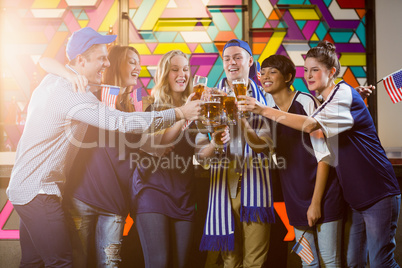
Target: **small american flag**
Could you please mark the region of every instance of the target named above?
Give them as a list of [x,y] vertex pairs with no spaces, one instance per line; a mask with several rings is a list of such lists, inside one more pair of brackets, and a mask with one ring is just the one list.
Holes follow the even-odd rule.
[[119,93],[120,89],[120,87],[116,86],[110,86],[102,85],[101,102],[105,103],[108,106],[114,108],[116,108],[116,103],[117,97]]
[[309,243],[307,239],[304,236],[304,232],[303,234],[299,240],[294,246],[292,249],[292,251],[293,251],[297,254],[308,264],[310,264],[314,259],[313,253]]
[[148,93],[142,88],[137,88],[136,90],[135,88],[131,94],[131,95],[135,109],[135,111],[143,111],[143,103],[142,99],[143,97],[148,95]]
[[402,69],[400,70],[395,72],[383,78],[383,80],[384,86],[393,103],[396,103],[402,100]]
[[186,120],[182,128],[182,132],[183,131],[189,128],[189,127],[193,121],[191,120]]

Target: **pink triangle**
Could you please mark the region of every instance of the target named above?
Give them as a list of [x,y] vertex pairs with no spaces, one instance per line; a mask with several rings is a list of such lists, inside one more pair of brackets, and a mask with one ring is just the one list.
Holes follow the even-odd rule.
[[141,81],[145,88],[146,88],[149,83],[151,79],[152,78],[144,77],[139,79],[141,80]]
[[237,25],[239,21],[239,19],[236,13],[231,10],[222,10],[221,12],[222,14],[225,18],[227,22],[233,30],[234,30]]
[[151,52],[152,54],[153,52],[157,46],[159,44],[157,43],[146,43],[148,47]]
[[271,28],[271,27],[268,21],[267,21],[263,28]]
[[198,43],[187,43],[187,45],[192,53],[193,51],[194,53],[194,51],[198,45]]

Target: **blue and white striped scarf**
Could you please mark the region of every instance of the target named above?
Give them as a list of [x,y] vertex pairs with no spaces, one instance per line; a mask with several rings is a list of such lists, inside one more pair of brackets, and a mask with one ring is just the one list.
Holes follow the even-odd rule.
[[[231,204],[227,177],[228,171],[224,164],[220,162],[215,164],[211,165],[211,171],[208,209],[200,250],[219,251],[230,251],[234,250],[234,219]],[[243,174],[241,182],[241,197],[240,220],[243,222],[258,222],[271,223],[275,221],[272,191],[272,187],[268,167],[269,162],[267,157],[262,153],[255,153],[246,142],[244,153],[244,159]],[[256,82],[250,80],[250,84],[252,91],[252,96],[262,103],[266,105],[266,101],[261,91],[255,83]],[[263,124],[263,117],[252,114],[250,123],[253,129],[257,130],[261,128]],[[222,89],[225,85],[226,77],[220,81],[218,87]]]

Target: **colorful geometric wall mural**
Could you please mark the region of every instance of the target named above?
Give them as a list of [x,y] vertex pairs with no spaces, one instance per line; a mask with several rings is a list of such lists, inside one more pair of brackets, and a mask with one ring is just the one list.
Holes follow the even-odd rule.
[[[189,55],[192,74],[208,76],[208,86],[215,86],[224,75],[221,52],[225,42],[233,38],[248,40],[252,47],[255,60],[261,62],[267,57],[274,54],[286,55],[293,60],[297,67],[296,79],[293,86],[295,90],[308,91],[303,78],[303,57],[307,51],[321,40],[328,40],[335,43],[342,66],[340,77],[353,86],[366,85],[366,43],[365,0],[252,0],[251,5],[243,6],[241,0],[127,0],[129,7],[129,44],[135,47],[141,54],[142,69],[138,86],[151,90],[154,84],[153,78],[157,63],[164,53],[173,49],[179,49]],[[110,30],[115,34],[119,32],[119,0],[1,0],[1,67],[2,111],[4,126],[3,150],[15,150],[23,129],[27,106],[32,92],[46,73],[38,66],[38,60],[43,56],[55,58],[66,64],[65,46],[69,36],[76,30],[88,26],[103,34],[108,34]],[[0,214],[0,223],[4,225],[4,217],[9,214],[10,205],[7,203]],[[243,15],[247,13],[250,20],[245,21]],[[15,237],[16,233],[11,232],[6,234]],[[246,28],[246,36],[242,36]]]
[[[365,19],[365,1],[329,0],[252,0],[250,6],[243,6],[240,0],[129,0],[129,43],[140,51],[142,64],[139,87],[150,89],[155,85],[153,78],[158,61],[165,52],[174,49],[180,49],[191,57],[192,74],[208,75],[208,86],[215,86],[224,75],[220,54],[225,42],[233,38],[249,39],[256,61],[262,62],[265,58],[273,54],[281,54],[289,57],[296,63],[297,71],[293,89],[304,91],[308,90],[303,78],[303,55],[321,40],[326,39],[336,44],[342,66],[341,77],[353,86],[366,85],[366,42]],[[15,150],[22,131],[28,102],[33,90],[46,73],[36,64],[41,56],[54,57],[65,64],[65,45],[71,33],[80,28],[89,26],[106,35],[110,29],[117,34],[119,29],[119,0],[26,0],[22,1],[2,0],[3,49],[2,58],[2,87],[4,99],[3,112],[3,120],[7,126],[2,150]],[[247,11],[251,20],[243,21],[243,15]],[[243,30],[247,24],[248,36],[243,37]]]

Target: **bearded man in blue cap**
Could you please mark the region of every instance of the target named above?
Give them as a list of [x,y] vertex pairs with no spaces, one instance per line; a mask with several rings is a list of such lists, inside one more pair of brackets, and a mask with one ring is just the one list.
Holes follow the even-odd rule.
[[[62,190],[66,175],[70,169],[85,133],[88,125],[111,131],[142,133],[148,131],[153,131],[171,126],[176,120],[184,119],[193,119],[199,115],[200,103],[196,101],[175,109],[171,109],[159,112],[145,113],[141,112],[127,113],[108,108],[98,100],[92,92],[82,93],[74,92],[73,85],[65,79],[49,73],[33,93],[28,108],[27,120],[24,131],[17,148],[15,163],[7,190],[8,197],[20,217],[20,241],[22,256],[20,267],[72,267],[72,248],[65,215],[61,205]],[[87,82],[91,84],[100,84],[102,80],[102,73],[110,64],[107,57],[108,53],[106,45],[116,40],[116,35],[101,35],[91,28],[87,27],[73,33],[67,44],[66,50],[69,61],[68,67],[78,74],[87,77]]]
[[[270,225],[275,221],[271,182],[268,167],[269,160],[262,152],[268,150],[272,142],[268,122],[263,117],[251,114],[249,118],[243,116],[237,120],[237,124],[230,127],[230,141],[226,146],[226,158],[221,160],[211,162],[210,168],[211,172],[210,193],[206,223],[200,249],[212,251],[221,251],[225,267],[262,267],[267,257],[269,247]],[[232,88],[235,80],[243,79],[246,83],[247,95],[252,96],[267,106],[267,102],[262,90],[249,76],[254,63],[251,50],[247,42],[237,39],[233,39],[226,43],[222,51],[223,65],[226,77],[219,82],[218,87],[225,90]],[[215,141],[209,139],[203,134],[198,134],[196,141],[200,148],[196,155],[202,160],[213,157],[214,153]]]

